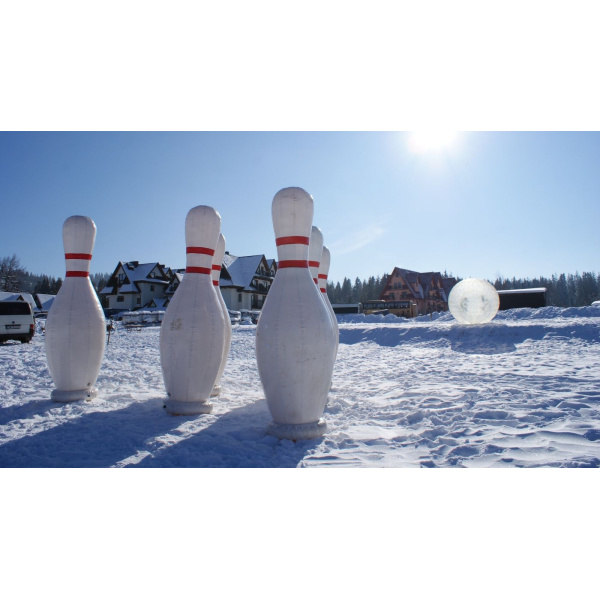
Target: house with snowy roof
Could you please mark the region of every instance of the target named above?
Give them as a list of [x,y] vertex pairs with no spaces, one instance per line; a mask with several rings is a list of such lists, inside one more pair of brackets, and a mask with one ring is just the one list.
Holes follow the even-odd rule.
[[38,305],[40,313],[41,312],[47,313],[50,309],[54,300],[56,297],[56,295],[48,294],[44,294],[38,293],[34,295]]
[[396,267],[390,274],[379,300],[390,301],[413,300],[417,305],[418,314],[421,315],[448,310],[448,299],[451,289],[457,282],[454,277],[445,277],[439,272],[431,272],[421,273]]
[[238,257],[226,252],[223,260],[220,279],[220,289],[227,308],[231,310],[246,310],[261,309],[277,270],[277,262],[273,259],[266,259],[264,255],[257,255]]
[[140,264],[137,260],[128,262],[119,262],[107,284],[99,293],[104,308],[111,310],[135,310],[147,306],[152,300],[165,298],[165,292],[170,282],[171,270],[157,262]]
[[166,305],[169,302],[182,280],[185,273],[185,268],[170,270],[171,275],[169,280],[169,284],[165,291]]

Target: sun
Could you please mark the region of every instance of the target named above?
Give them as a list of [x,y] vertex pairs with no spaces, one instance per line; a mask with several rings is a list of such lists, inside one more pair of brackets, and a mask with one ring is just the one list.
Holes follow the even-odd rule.
[[455,131],[432,130],[430,131],[416,131],[410,133],[409,142],[410,150],[415,153],[422,153],[438,151],[446,149],[453,144],[456,135]]

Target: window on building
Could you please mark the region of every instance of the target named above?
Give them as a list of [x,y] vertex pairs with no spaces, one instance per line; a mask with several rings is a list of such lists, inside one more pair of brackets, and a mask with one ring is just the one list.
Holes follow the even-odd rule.
[[136,302],[137,305],[141,305],[141,298],[139,297],[137,297]]
[[117,297],[116,301],[119,302],[124,302],[124,296],[117,296]]
[[118,278],[119,285],[121,285],[123,283],[124,279],[124,275],[123,273],[119,273]]
[[241,304],[242,300],[242,294],[240,293],[238,293],[238,302],[240,302]]
[[155,291],[155,287],[154,285],[150,285],[150,291]]

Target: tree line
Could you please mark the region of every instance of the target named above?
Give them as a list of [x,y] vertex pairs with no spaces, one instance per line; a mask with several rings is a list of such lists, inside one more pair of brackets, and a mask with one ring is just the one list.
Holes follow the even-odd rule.
[[367,279],[362,280],[357,277],[353,284],[349,278],[344,278],[343,283],[338,282],[334,284],[333,282],[328,282],[327,287],[327,292],[329,299],[332,304],[348,304],[361,303],[370,300],[377,300],[381,296],[389,275],[385,274],[382,276],[372,276]]
[[570,307],[590,305],[594,301],[600,299],[600,275],[593,272],[584,272],[580,275],[577,271],[575,274],[555,274],[550,277],[543,277],[531,279],[511,279],[498,277],[493,283],[494,287],[498,290],[525,289],[543,287],[547,288],[546,297],[546,303],[551,306]]
[[[62,278],[55,278],[51,276],[34,274],[28,271],[21,266],[19,258],[14,254],[13,255],[0,258],[0,291],[8,292],[33,293],[56,295],[61,287],[63,281]],[[99,273],[89,275],[93,285],[97,292],[105,286],[111,274],[107,273]]]

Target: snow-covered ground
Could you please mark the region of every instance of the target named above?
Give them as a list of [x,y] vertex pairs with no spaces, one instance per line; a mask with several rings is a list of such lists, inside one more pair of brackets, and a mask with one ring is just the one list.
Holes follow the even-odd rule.
[[223,379],[224,395],[214,401],[213,414],[190,417],[172,417],[163,410],[164,393],[159,356],[159,326],[126,332],[120,325],[110,338],[97,384],[100,393],[94,401],[60,405],[50,401],[52,382],[46,363],[43,334],[39,331],[30,344],[8,343],[0,346],[0,467],[600,467],[600,307],[562,308],[548,307],[541,309],[518,309],[499,313],[489,325],[459,325],[449,313],[409,321],[391,316],[340,315],[340,345],[325,417],[330,431],[321,439],[296,442],[276,439],[265,432],[270,416],[259,379],[254,355],[256,325],[234,325],[231,351]]

